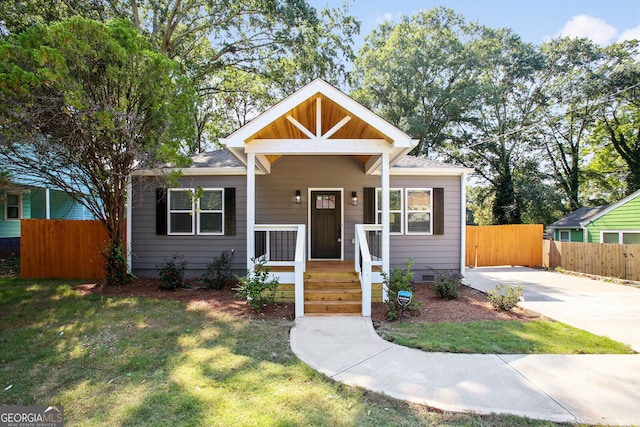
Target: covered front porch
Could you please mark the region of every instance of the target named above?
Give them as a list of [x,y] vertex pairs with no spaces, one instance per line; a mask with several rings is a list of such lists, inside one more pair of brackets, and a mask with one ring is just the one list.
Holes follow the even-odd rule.
[[271,277],[277,278],[280,284],[277,296],[277,300],[295,302],[295,313],[297,318],[307,315],[371,315],[371,303],[385,301],[387,296],[383,283],[383,263],[380,257],[380,242],[381,226],[358,224],[356,228],[356,252],[353,260],[307,260],[305,253],[305,225],[255,225],[255,240],[257,244],[253,253],[253,260],[262,259],[269,268]]
[[[370,316],[372,299],[378,287],[380,300],[386,299],[386,293],[382,286],[382,273],[388,273],[390,264],[389,198],[390,192],[390,168],[416,145],[416,141],[324,81],[315,80],[221,141],[247,167],[246,186],[247,268],[252,271],[256,259],[263,259],[282,284],[292,284],[297,317],[314,313],[355,312],[355,304],[345,304],[346,299],[361,298],[358,310],[363,316]],[[364,187],[380,191],[375,217],[364,218],[363,209],[351,198],[363,197]],[[311,269],[322,265],[349,269],[341,275],[326,280]],[[357,283],[360,288],[360,293],[329,290],[328,283]],[[309,291],[319,283],[325,283],[315,294]],[[322,264],[321,261],[344,262],[339,264]]]

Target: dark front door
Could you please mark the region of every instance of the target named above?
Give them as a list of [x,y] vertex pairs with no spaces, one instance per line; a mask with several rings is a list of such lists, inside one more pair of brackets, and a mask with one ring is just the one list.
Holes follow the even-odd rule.
[[311,191],[311,258],[320,259],[340,259],[341,255],[341,193],[338,191]]

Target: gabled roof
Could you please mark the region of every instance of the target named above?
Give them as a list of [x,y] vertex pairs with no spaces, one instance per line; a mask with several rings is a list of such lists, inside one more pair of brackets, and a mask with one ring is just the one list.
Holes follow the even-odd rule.
[[606,209],[608,206],[600,206],[598,207],[583,207],[579,208],[573,212],[553,223],[548,226],[548,228],[556,229],[563,228],[581,228],[584,221],[588,222],[589,218]]
[[640,196],[640,189],[625,198],[615,203],[608,206],[591,207],[582,207],[548,226],[548,228],[552,228],[556,229],[561,228],[581,228],[623,205]]
[[256,154],[256,163],[262,171],[269,173],[271,164],[283,155],[325,154],[330,155],[352,155],[365,165],[365,168],[369,174],[379,167],[379,156],[384,152],[388,152],[392,165],[411,150],[418,143],[408,135],[322,79],[316,79],[269,109],[221,141],[242,163],[246,165],[246,154],[251,152]]
[[601,217],[623,205],[640,196],[640,190],[638,190],[625,198],[607,207],[601,211],[588,218],[588,220],[582,224],[585,225],[596,220]]

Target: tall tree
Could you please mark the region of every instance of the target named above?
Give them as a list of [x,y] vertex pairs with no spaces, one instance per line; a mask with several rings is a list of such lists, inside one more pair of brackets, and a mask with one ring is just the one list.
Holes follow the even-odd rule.
[[451,128],[469,121],[468,110],[476,98],[478,89],[476,65],[467,48],[468,41],[479,36],[477,27],[465,22],[464,18],[449,9],[440,7],[427,11],[423,11],[411,16],[403,16],[398,23],[387,22],[381,25],[368,36],[355,61],[352,86],[355,88],[352,95],[394,124],[419,140],[419,146],[414,150],[414,154],[426,154],[442,146],[444,141],[452,137]]
[[591,132],[600,106],[600,95],[597,89],[597,71],[602,61],[602,50],[589,39],[564,38],[553,40],[544,44],[540,48],[545,60],[545,65],[540,75],[545,103],[539,110],[538,133],[546,159],[552,170],[556,185],[563,191],[566,201],[565,213],[573,211],[582,206],[580,187],[582,179],[581,174],[584,163],[583,159],[585,143]]
[[468,108],[474,117],[464,129],[465,144],[454,143],[450,145],[450,157],[470,167],[474,167],[477,174],[482,177],[491,184],[495,193],[492,210],[495,224],[521,223],[522,219],[523,203],[523,193],[519,194],[514,176],[518,169],[531,171],[529,158],[531,154],[530,135],[535,112],[539,105],[539,82],[534,78],[543,65],[542,57],[533,45],[522,42],[519,36],[507,29],[493,29],[484,27],[482,38],[470,42],[469,47],[480,72],[478,79],[481,89],[475,105]]
[[15,172],[37,177],[60,188],[84,205],[103,222],[110,240],[107,252],[106,281],[117,285],[124,279],[127,269],[121,251],[125,235],[125,204],[129,175],[138,168],[152,168],[168,161],[181,165],[181,149],[191,134],[193,99],[191,86],[179,64],[156,52],[131,24],[123,20],[113,20],[106,24],[82,18],[75,17],[50,25],[32,27],[0,44],[0,124],[3,134],[0,144],[0,154]]
[[[17,33],[35,22],[53,22],[65,17],[78,15],[103,20],[114,18],[127,19],[143,34],[158,51],[183,64],[202,98],[194,119],[199,129],[216,130],[218,126],[208,120],[215,118],[215,101],[206,97],[218,95],[225,97],[234,89],[239,97],[246,91],[242,85],[231,89],[228,81],[223,83],[231,70],[239,70],[254,76],[256,82],[262,82],[266,87],[267,99],[278,98],[317,77],[322,77],[335,85],[346,82],[346,71],[344,63],[352,59],[353,36],[359,32],[359,23],[348,14],[348,2],[341,8],[317,10],[303,0],[118,0],[7,0],[0,3],[1,28],[10,33]],[[189,148],[193,150],[206,149],[209,144],[201,138],[221,136],[214,133],[198,132],[199,139]]]
[[629,41],[618,44],[613,44],[606,49],[606,62],[603,66],[601,72],[603,77],[602,94],[609,102],[604,103],[600,112],[597,134],[594,139],[611,145],[627,165],[626,181],[628,194],[640,189],[640,63],[638,59],[640,55],[640,41]]

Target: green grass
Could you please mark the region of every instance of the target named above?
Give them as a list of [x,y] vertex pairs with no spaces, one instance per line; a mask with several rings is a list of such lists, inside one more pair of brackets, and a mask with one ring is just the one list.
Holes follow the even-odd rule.
[[15,279],[0,279],[0,405],[64,405],[66,426],[200,426],[274,426],[386,426],[448,425],[453,426],[551,426],[556,424],[512,416],[488,416],[442,413],[334,382],[308,367],[294,356],[289,348],[288,335],[293,323],[286,321],[248,320],[201,310],[177,302],[133,297],[120,298],[97,296],[82,297],[72,289],[72,284],[59,281],[26,281]]
[[398,344],[433,352],[442,352],[496,354],[629,354],[634,353],[629,347],[606,337],[598,336],[559,322],[543,321],[522,322],[518,321],[475,321],[460,323],[424,323],[420,324],[402,323],[384,323],[378,329],[379,334],[385,338]]

